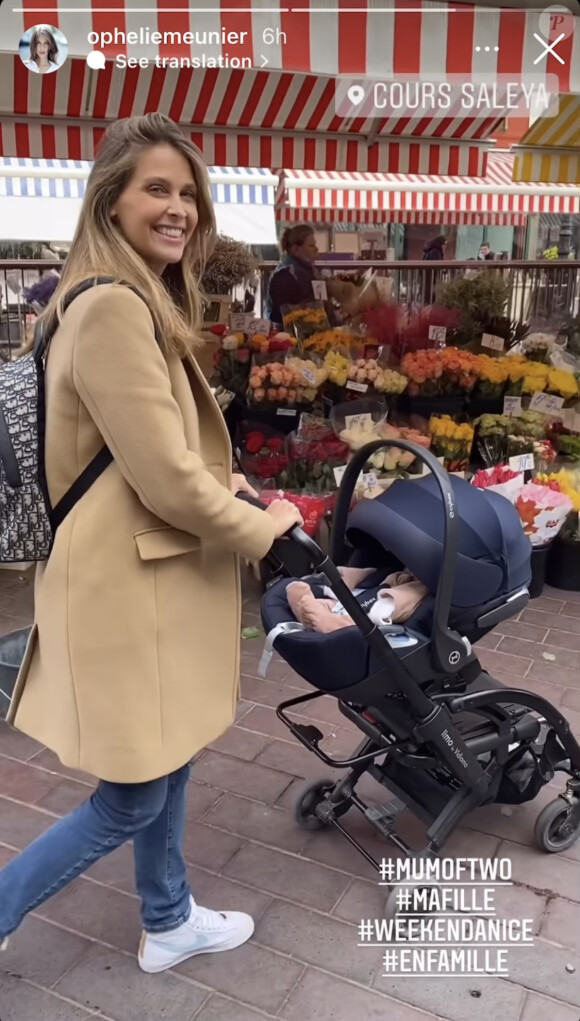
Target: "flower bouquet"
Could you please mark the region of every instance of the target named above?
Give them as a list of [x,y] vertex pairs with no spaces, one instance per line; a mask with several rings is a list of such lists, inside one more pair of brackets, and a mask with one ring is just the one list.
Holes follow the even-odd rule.
[[297,506],[303,518],[304,523],[302,527],[306,533],[312,537],[316,537],[322,518],[331,511],[334,504],[334,495],[316,495],[304,493],[297,493],[288,489],[263,489],[260,493],[261,502],[268,504],[276,500],[285,499]]
[[372,358],[368,359],[360,358],[350,364],[347,371],[347,380],[344,388],[355,393],[365,393],[370,389],[382,394],[400,394],[406,389],[408,381],[406,377],[400,373],[382,366],[379,360]]
[[295,306],[282,306],[283,325],[286,331],[294,335],[299,343],[303,342],[313,334],[321,332],[330,331],[330,326],[324,306],[320,300]]
[[544,546],[553,541],[560,531],[573,506],[570,497],[558,488],[536,482],[531,482],[522,486],[514,504],[520,516],[525,533],[529,538],[533,547]]
[[436,352],[442,364],[441,385],[442,392],[448,396],[462,396],[471,392],[479,378],[480,368],[480,361],[479,357],[466,350],[450,347],[446,347]]
[[406,393],[410,396],[420,396],[429,397],[441,393],[441,379],[443,372],[443,366],[439,350],[429,349],[406,353],[401,362],[401,373],[408,378]]
[[524,482],[524,473],[514,471],[506,465],[500,465],[491,468],[481,469],[476,472],[471,481],[472,485],[477,488],[490,490],[508,499],[512,504],[517,497]]
[[289,436],[288,441],[289,463],[287,472],[282,476],[284,486],[295,491],[320,494],[333,491],[337,488],[334,470],[346,464],[349,452],[348,446],[337,437],[327,421],[307,414],[302,414],[297,432]]
[[272,404],[293,406],[297,401],[298,395],[295,375],[292,369],[286,367],[282,360],[268,360],[262,366],[256,362],[252,365],[249,377],[248,398],[248,403],[257,405]]
[[468,423],[458,424],[448,415],[438,416],[433,415],[430,420],[429,429],[431,440],[431,451],[435,456],[443,458],[446,470],[450,472],[464,472],[468,468],[474,436],[474,427]]
[[571,406],[578,400],[579,392],[578,381],[572,372],[557,368],[549,368],[546,390],[549,393],[562,398],[564,402],[564,406]]
[[310,355],[318,355],[324,357],[329,351],[342,351],[346,352],[364,347],[368,342],[359,334],[340,328],[330,329],[313,332],[303,340],[301,346],[304,353]]
[[288,468],[289,461],[285,437],[264,426],[255,426],[250,423],[242,423],[238,428],[236,439],[236,448],[241,467],[247,475],[262,481],[272,479],[277,482]]
[[478,380],[475,389],[476,395],[488,400],[500,399],[505,389],[507,383],[509,372],[509,366],[506,359],[496,359],[484,354],[479,356],[479,365]]
[[558,456],[567,462],[580,463],[580,436],[565,428],[561,421],[552,423],[548,434],[551,441],[554,445]]
[[555,336],[550,334],[540,333],[535,333],[527,336],[523,343],[523,351],[526,357],[535,362],[540,363],[549,364],[551,354],[555,346]]
[[298,356],[286,357],[285,369],[292,373],[292,387],[296,389],[296,402],[310,404],[314,402],[319,391],[326,380],[327,374],[325,367],[318,360],[302,358]]
[[242,395],[246,393],[249,378],[251,362],[251,351],[245,344],[244,334],[229,334],[223,337],[219,348],[214,355],[214,369],[212,382],[238,395]]

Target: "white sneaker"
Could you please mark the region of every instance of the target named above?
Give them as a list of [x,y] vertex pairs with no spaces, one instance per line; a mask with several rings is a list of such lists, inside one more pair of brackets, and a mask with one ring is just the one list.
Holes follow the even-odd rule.
[[249,915],[239,912],[219,912],[195,905],[192,898],[192,910],[189,919],[177,928],[168,932],[158,933],[143,932],[138,957],[139,966],[146,973],[158,973],[170,968],[196,955],[234,949],[248,940],[254,932],[254,921]]
[[7,950],[9,942],[9,938],[5,937],[4,939],[0,941],[0,952],[3,951]]

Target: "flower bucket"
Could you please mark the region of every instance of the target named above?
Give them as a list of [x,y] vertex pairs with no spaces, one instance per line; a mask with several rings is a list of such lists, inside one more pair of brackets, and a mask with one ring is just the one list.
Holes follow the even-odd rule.
[[580,592],[580,542],[558,536],[551,545],[546,571],[546,583],[559,590]]
[[529,594],[531,600],[538,598],[542,595],[546,582],[546,573],[549,554],[554,543],[551,542],[545,545],[533,547],[532,551],[531,560],[532,577],[529,587]]

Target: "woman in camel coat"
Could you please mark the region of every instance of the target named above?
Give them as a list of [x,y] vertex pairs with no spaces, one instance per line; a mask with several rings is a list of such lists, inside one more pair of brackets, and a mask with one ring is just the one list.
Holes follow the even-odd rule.
[[[200,298],[196,275],[214,239],[214,221],[207,173],[197,150],[168,119],[156,114],[117,123],[108,130],[92,170],[75,239],[47,318],[61,310],[61,321],[51,343],[46,372],[46,474],[53,507],[105,443],[115,458],[61,524],[49,560],[37,569],[34,628],[14,694],[9,722],[56,752],[64,765],[93,773],[100,781],[92,798],[50,829],[0,872],[0,942],[17,928],[24,916],[103,856],[127,840],[134,841],[137,888],[142,900],[143,935],[138,962],[144,971],[159,972],[193,955],[236,947],[251,935],[254,923],[246,914],[209,911],[193,902],[181,851],[189,760],[233,723],[237,696],[241,607],[238,555],[258,559],[300,518],[294,506],[280,500],[266,513],[234,498],[245,482],[231,476],[231,451],[222,415],[194,359],[194,331],[199,322]],[[113,276],[121,282],[96,286],[77,296],[62,316],[61,301],[76,283],[98,275]],[[136,286],[144,300],[123,284]]]

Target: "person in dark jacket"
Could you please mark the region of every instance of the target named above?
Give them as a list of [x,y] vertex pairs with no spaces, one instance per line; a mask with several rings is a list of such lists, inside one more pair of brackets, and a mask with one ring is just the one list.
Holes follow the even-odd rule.
[[[285,228],[281,240],[282,259],[270,278],[267,297],[266,314],[272,323],[279,325],[283,323],[282,307],[288,305],[299,305],[316,300],[313,288],[313,281],[321,279],[314,266],[318,252],[314,232],[308,223]],[[325,307],[331,324],[335,318],[329,306],[326,302]]]
[[422,256],[423,260],[445,260],[445,249],[447,244],[447,240],[444,235],[440,235],[430,241],[425,245]]
[[478,259],[480,261],[489,261],[495,259],[495,253],[491,251],[490,247],[488,243],[482,243],[479,250]]

